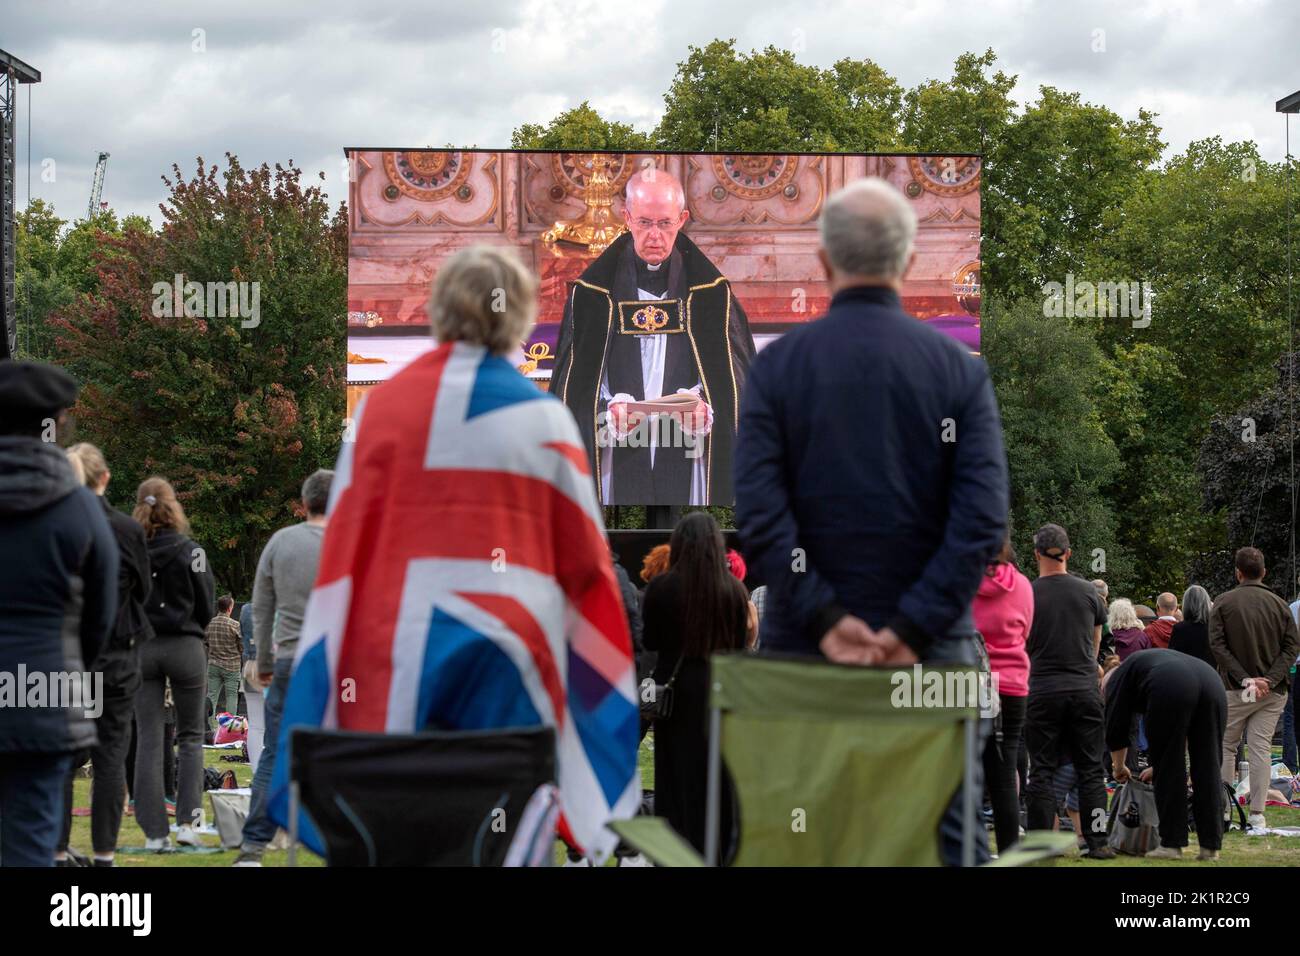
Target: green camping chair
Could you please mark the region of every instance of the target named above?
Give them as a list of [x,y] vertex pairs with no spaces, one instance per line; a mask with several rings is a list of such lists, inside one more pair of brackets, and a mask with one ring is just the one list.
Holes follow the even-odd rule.
[[[977,828],[981,827],[974,786],[979,721],[978,672],[974,667],[929,665],[900,669],[849,667],[803,658],[725,654],[712,657],[705,860],[661,818],[641,817],[610,825],[625,840],[658,866],[713,866],[718,855],[722,760],[735,783],[740,832],[735,866],[868,866],[939,865],[938,824],[953,795],[954,769],[960,768],[964,782],[962,859],[965,865],[974,865]],[[1031,834],[1032,839],[996,862],[1012,865],[1057,855],[1071,837],[1058,834]]]

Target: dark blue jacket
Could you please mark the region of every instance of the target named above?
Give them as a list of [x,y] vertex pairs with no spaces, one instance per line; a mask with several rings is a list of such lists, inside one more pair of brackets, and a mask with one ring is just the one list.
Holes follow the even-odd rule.
[[[67,679],[60,675],[85,675],[114,629],[116,623],[119,555],[117,546],[99,499],[76,480],[62,448],[34,438],[4,436],[0,438],[0,752],[62,753],[90,747],[97,741],[91,715],[103,701],[81,699],[85,706],[51,706],[65,701],[31,696],[42,683],[48,688]],[[19,674],[25,674],[25,687],[16,686]],[[15,694],[25,695],[19,707]]]
[[837,293],[826,316],[782,336],[758,353],[742,398],[736,461],[736,519],[744,554],[770,589],[763,628],[764,649],[816,654],[821,636],[846,611],[877,628],[888,625],[921,657],[951,657],[940,648],[973,632],[969,609],[986,565],[1000,547],[1006,529],[1009,491],[999,415],[986,365],[953,340],[904,312],[895,291],[861,286]]

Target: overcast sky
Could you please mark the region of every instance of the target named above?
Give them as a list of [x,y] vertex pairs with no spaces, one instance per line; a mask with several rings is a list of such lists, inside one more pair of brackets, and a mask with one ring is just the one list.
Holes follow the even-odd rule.
[[[464,0],[460,2],[228,0],[220,4],[39,0],[1,0],[0,47],[43,72],[31,91],[31,195],[49,200],[64,219],[85,216],[95,158],[100,149],[111,152],[103,195],[119,213],[149,214],[155,223],[165,190],[159,178],[176,161],[188,172],[199,154],[213,162],[234,151],[245,165],[294,159],[305,171],[325,171],[334,199],[343,199],[342,148],[347,145],[505,147],[520,122],[543,122],[586,98],[605,115],[648,131],[660,119],[663,94],[688,46],[733,37],[742,51],[773,45],[799,50],[800,61],[826,66],[843,57],[872,58],[907,87],[930,78],[947,78],[959,53],[994,48],[1003,70],[1018,75],[1017,101],[1031,100],[1040,84],[1058,86],[1133,119],[1140,106],[1157,111],[1171,155],[1203,136],[1256,140],[1265,158],[1279,161],[1285,153],[1283,117],[1273,111],[1275,101],[1300,87],[1300,0],[984,0],[978,3],[931,0],[803,0],[779,4],[756,0]],[[18,99],[18,202],[27,201],[27,89]],[[53,160],[54,182],[41,181],[44,160]],[[1104,30],[1105,52],[1093,52],[1096,30]]]

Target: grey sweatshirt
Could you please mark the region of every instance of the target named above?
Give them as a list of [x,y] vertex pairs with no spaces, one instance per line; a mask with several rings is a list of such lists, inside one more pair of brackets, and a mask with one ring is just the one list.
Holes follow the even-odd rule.
[[317,574],[324,531],[323,527],[302,523],[281,529],[272,536],[262,553],[257,567],[252,602],[258,673],[271,673],[274,660],[293,659],[300,635],[307,603]]

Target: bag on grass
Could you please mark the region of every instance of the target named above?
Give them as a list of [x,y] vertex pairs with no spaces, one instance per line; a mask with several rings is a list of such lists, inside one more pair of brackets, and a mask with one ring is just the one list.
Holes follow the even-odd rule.
[[1153,788],[1135,778],[1130,778],[1123,786],[1114,800],[1109,824],[1108,845],[1118,853],[1141,856],[1161,846],[1158,831],[1158,817]]
[[210,794],[216,826],[222,847],[226,849],[239,848],[242,843],[242,832],[250,807],[250,794],[246,791],[233,792],[227,791],[218,791]]
[[223,771],[212,767],[204,767],[204,791],[237,789],[239,785],[234,771],[228,769]]
[[1242,832],[1248,830],[1248,820],[1245,806],[1238,800],[1236,791],[1233,785],[1225,782],[1223,785],[1225,806],[1224,813],[1224,833],[1228,832],[1235,821]]

